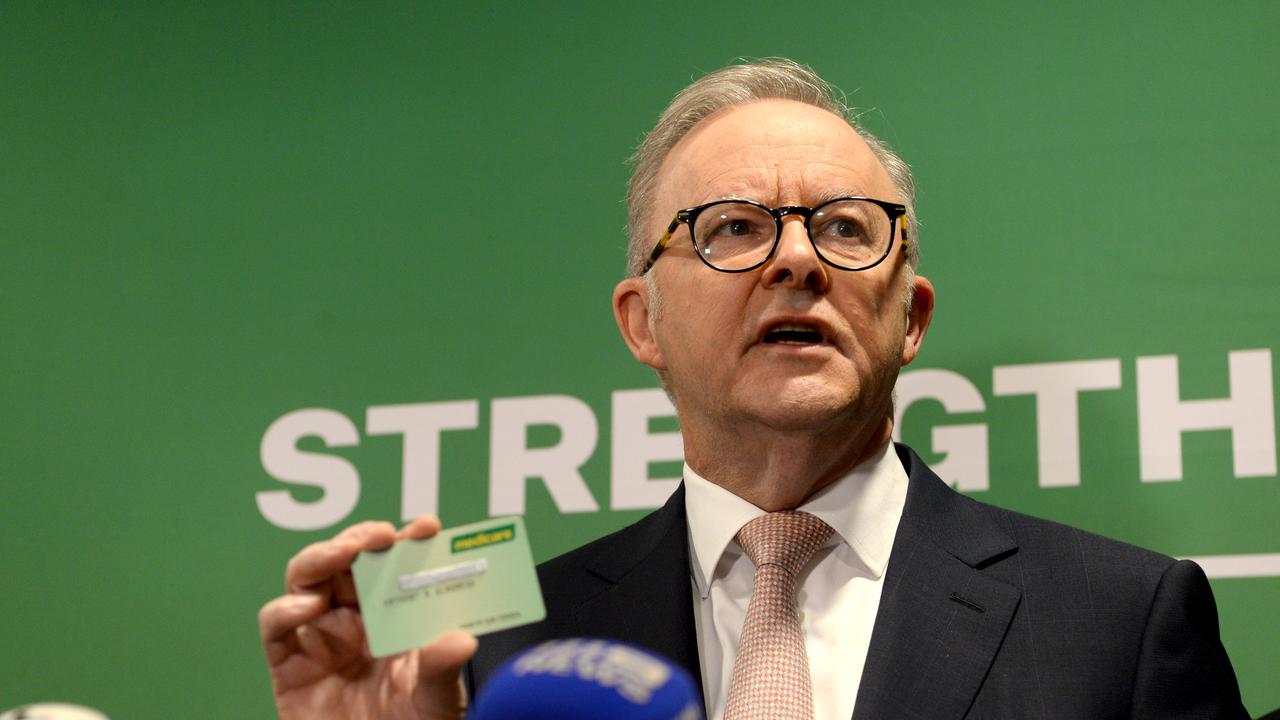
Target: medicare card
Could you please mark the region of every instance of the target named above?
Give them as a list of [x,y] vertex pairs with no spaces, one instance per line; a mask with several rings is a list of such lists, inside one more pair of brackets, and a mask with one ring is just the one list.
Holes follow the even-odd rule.
[[517,515],[446,529],[426,540],[401,540],[386,550],[362,552],[353,563],[352,570],[371,653],[378,658],[426,646],[449,630],[460,629],[479,635],[539,621],[545,617],[545,609],[523,520]]

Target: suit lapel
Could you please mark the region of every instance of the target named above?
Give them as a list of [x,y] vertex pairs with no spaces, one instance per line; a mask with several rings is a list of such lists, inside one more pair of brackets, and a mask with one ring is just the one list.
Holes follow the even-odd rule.
[[585,564],[587,570],[605,581],[604,589],[583,601],[575,610],[576,623],[589,634],[622,640],[655,650],[686,669],[701,693],[701,677],[693,612],[683,483],[663,507],[634,526],[602,543]]
[[1021,598],[1019,589],[985,575],[981,569],[1016,552],[1016,545],[975,502],[949,489],[909,448],[897,446],[910,482],[903,516],[896,535],[855,708],[856,718],[916,717],[944,720],[965,716],[999,648]]

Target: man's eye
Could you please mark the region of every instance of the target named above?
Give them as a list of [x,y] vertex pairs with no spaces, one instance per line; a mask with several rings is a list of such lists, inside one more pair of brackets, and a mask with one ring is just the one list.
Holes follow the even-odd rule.
[[724,218],[712,231],[713,236],[722,236],[738,237],[753,236],[759,232],[759,228],[757,223],[749,219],[737,218],[739,219]]
[[854,238],[861,237],[864,233],[861,224],[845,219],[833,221],[828,227],[829,232],[843,238]]
[[861,241],[867,237],[867,229],[863,223],[851,218],[832,218],[827,222],[815,228],[815,239],[823,237],[833,241],[845,242],[850,240]]
[[845,237],[854,237],[862,234],[862,229],[860,225],[849,221],[842,221],[837,224],[838,232]]

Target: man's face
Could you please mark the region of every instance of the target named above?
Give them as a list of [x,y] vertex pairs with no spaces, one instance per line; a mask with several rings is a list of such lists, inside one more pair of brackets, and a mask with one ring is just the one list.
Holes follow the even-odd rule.
[[[818,260],[799,216],[787,216],[776,253],[762,268],[739,274],[716,272],[697,259],[686,227],[682,225],[650,272],[663,300],[660,312],[651,314],[643,279],[633,278],[620,283],[614,300],[620,326],[636,358],[662,372],[674,395],[685,434],[738,428],[752,422],[782,432],[823,430],[834,423],[883,423],[899,368],[915,357],[932,309],[932,290],[922,277],[912,283],[918,301],[909,317],[904,308],[906,269],[899,230],[891,256],[874,268],[857,272],[838,270]],[[650,227],[655,242],[677,210],[724,198],[750,199],[774,207],[789,205],[815,206],[833,197],[859,195],[901,203],[890,177],[862,139],[841,118],[817,108],[792,101],[768,100],[732,107],[701,122],[672,149],[659,171]],[[781,327],[815,330],[821,339],[780,343],[772,332]]]

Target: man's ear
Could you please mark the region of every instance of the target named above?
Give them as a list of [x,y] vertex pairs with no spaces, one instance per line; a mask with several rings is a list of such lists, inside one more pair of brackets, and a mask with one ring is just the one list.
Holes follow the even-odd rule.
[[660,371],[666,369],[654,336],[651,321],[648,291],[644,277],[630,277],[619,282],[614,290],[612,298],[615,319],[624,340],[635,358],[642,363]]
[[912,301],[910,310],[906,318],[906,330],[902,355],[902,365],[906,365],[913,361],[921,348],[925,334],[932,318],[935,301],[935,293],[931,282],[925,277],[917,275],[912,278]]

